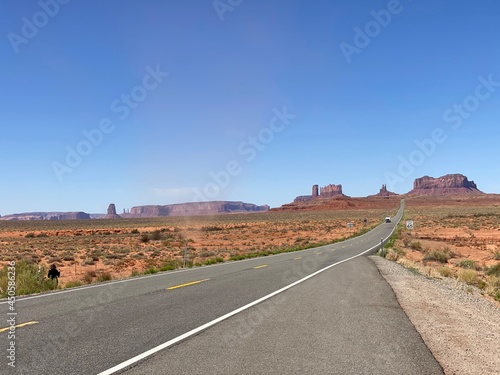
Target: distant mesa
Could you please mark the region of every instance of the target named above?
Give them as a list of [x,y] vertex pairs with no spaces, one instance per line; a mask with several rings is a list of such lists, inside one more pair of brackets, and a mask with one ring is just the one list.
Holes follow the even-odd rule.
[[211,201],[209,202],[193,202],[165,205],[149,205],[132,207],[129,214],[123,215],[126,217],[154,217],[177,216],[204,215],[212,215],[226,213],[265,212],[271,208],[267,205],[263,205],[259,206],[254,204],[241,202],[229,201]]
[[108,205],[107,214],[103,217],[106,219],[112,219],[121,218],[121,216],[116,214],[116,208],[115,204],[112,203]]
[[0,216],[0,220],[75,220],[98,219],[132,218],[151,217],[176,216],[205,215],[213,215],[227,213],[265,212],[270,210],[269,205],[258,205],[236,201],[214,201],[212,202],[194,202],[166,205],[137,206],[130,209],[124,209],[122,216],[117,214],[115,204],[110,204],[107,210],[107,214],[88,214],[84,212],[36,212],[22,213]]
[[485,194],[478,189],[474,181],[469,181],[467,177],[461,174],[447,174],[447,175],[437,178],[426,176],[415,179],[413,189],[407,195],[424,195],[437,196],[450,195],[479,194]]
[[[400,196],[399,194],[389,191],[384,183],[378,193],[367,197],[353,198],[344,195],[342,191],[342,185],[328,185],[318,189],[318,185],[313,185],[311,195],[305,195],[296,197],[292,203],[286,204],[275,210],[319,209],[323,208],[334,209],[347,209],[356,205],[359,207],[368,207],[369,203],[373,205],[378,204],[373,200],[382,197],[387,198]],[[438,178],[426,176],[415,179],[413,189],[402,196],[437,196],[476,195],[483,195],[484,193],[478,189],[474,181],[469,181],[467,177],[461,174],[448,174]],[[346,198],[344,199],[330,199],[332,198]],[[321,198],[331,198],[321,200]],[[363,200],[367,201],[362,203]]]
[[[258,205],[236,201],[211,201],[209,202],[193,202],[165,205],[149,205],[132,207],[124,210],[121,216],[117,214],[115,204],[109,204],[106,214],[88,214],[84,212],[29,212],[0,216],[0,220],[84,220],[102,218],[133,218],[201,215],[215,215],[225,213],[265,212],[271,210],[268,205]],[[317,185],[313,185],[311,195],[296,196],[293,203],[283,205],[280,209],[304,209],[322,206],[338,209],[347,209],[356,206],[362,207],[367,206],[358,202],[365,199],[368,203],[375,200],[365,198],[389,197],[398,196],[395,192],[388,191],[386,185],[381,186],[379,193],[363,198],[352,198],[342,193],[342,185],[330,184],[321,188]],[[461,174],[449,174],[436,178],[425,176],[414,180],[413,189],[405,195],[409,197],[414,196],[442,196],[465,195],[481,195],[486,194],[478,189],[474,181],[469,181],[467,177]],[[374,201],[382,202],[379,198]]]
[[36,220],[84,220],[91,219],[90,215],[84,212],[30,212],[28,213],[20,213],[16,214],[6,215],[0,218],[0,220],[25,220],[29,221]]
[[349,197],[344,195],[342,191],[342,185],[340,184],[338,185],[330,184],[324,187],[318,188],[318,185],[312,185],[312,195],[299,196],[294,199],[294,202],[305,202],[316,199],[325,198],[334,198]]

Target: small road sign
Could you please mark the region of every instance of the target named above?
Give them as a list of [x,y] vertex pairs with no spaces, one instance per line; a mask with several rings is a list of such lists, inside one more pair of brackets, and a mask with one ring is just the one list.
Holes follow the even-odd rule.
[[413,220],[407,220],[406,223],[406,227],[409,231],[410,230],[414,229],[414,225]]

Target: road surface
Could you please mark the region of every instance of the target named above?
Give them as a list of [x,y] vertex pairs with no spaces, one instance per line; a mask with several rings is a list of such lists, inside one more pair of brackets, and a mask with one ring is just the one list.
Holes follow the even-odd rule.
[[[332,366],[341,363],[352,370],[351,364],[361,353],[352,353],[350,361],[340,361],[354,347],[363,348],[379,354],[377,362],[367,366],[376,374],[375,365],[395,356],[393,362],[416,363],[430,363],[434,370],[439,367],[398,305],[392,292],[363,254],[373,253],[380,245],[380,240],[388,238],[402,214],[401,209],[390,223],[384,223],[365,235],[339,243],[291,253],[160,274],[16,299],[15,368],[10,367],[6,358],[0,366],[2,374],[113,374],[132,367],[131,373],[221,373],[292,373],[290,366],[302,357],[323,359],[317,369],[310,368],[306,373],[335,373]],[[297,327],[307,327],[310,322],[312,331],[299,335],[307,341],[297,341],[292,351],[282,352],[268,349],[270,344],[285,341],[292,345]],[[207,343],[230,355],[216,354],[216,362],[221,368],[187,369],[186,364],[209,363],[210,351],[206,349]],[[252,369],[242,357],[257,365],[264,354],[270,360],[264,368]],[[258,316],[244,324],[241,319],[258,310],[262,316],[265,308],[270,309],[264,319]],[[283,334],[279,340],[272,329],[286,324],[288,329],[279,329]],[[0,332],[0,340],[9,346],[8,331]],[[248,357],[245,346],[257,347],[254,357]],[[236,359],[244,367],[236,368],[223,357]],[[391,343],[389,353],[383,348],[382,335]],[[0,309],[7,318],[8,304],[0,301]],[[178,350],[188,351],[174,356],[179,367],[173,366],[172,355]],[[400,353],[395,347],[408,348]],[[239,330],[232,327],[242,324]]]

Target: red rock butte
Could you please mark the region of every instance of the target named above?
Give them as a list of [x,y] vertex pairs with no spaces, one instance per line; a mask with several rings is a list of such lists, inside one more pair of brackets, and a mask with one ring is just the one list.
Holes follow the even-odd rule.
[[387,191],[387,187],[384,183],[379,191],[380,192],[374,195],[370,195],[369,197],[384,197],[395,196],[399,194],[397,194],[388,190]]
[[342,185],[329,184],[329,185],[319,188],[318,189],[318,185],[313,185],[312,190],[312,195],[299,196],[295,198],[294,202],[304,202],[309,201],[313,199],[326,198],[333,198],[348,197],[342,193]]
[[484,194],[483,192],[478,189],[474,181],[469,181],[467,177],[461,174],[448,174],[437,178],[426,176],[415,179],[413,189],[407,195],[424,195],[441,196],[445,195]]

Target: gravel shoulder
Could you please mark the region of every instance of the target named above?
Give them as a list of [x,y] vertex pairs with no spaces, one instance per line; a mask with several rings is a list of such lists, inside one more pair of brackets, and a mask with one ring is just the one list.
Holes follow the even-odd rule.
[[480,296],[469,293],[455,280],[447,280],[431,279],[425,276],[413,273],[399,264],[377,256],[370,256],[382,274],[394,291],[401,306],[435,357],[444,369],[446,375],[486,375],[500,374],[500,309],[496,304]]

